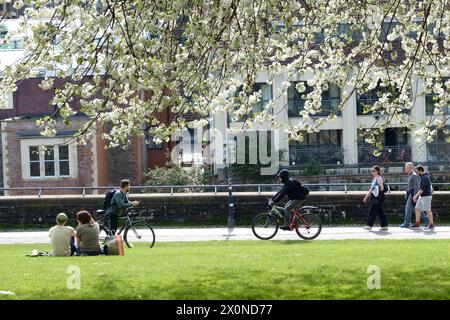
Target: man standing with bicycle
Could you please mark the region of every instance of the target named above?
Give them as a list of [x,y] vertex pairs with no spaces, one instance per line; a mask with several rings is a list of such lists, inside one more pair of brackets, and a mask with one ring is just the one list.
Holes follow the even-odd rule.
[[280,201],[286,194],[289,200],[284,207],[285,219],[285,225],[279,228],[283,230],[290,231],[291,229],[289,224],[291,220],[292,210],[299,205],[301,201],[306,199],[306,194],[302,190],[299,182],[293,179],[289,178],[289,173],[287,169],[282,169],[278,175],[280,182],[284,184],[282,188],[269,202],[269,207],[276,203]]
[[130,190],[131,185],[129,179],[122,179],[119,190],[115,190],[111,200],[106,211],[106,216],[108,221],[109,227],[110,232],[114,235],[117,229],[118,223],[118,217],[128,208],[132,206],[137,207],[140,203],[140,201],[132,201],[130,202],[128,198],[128,194]]

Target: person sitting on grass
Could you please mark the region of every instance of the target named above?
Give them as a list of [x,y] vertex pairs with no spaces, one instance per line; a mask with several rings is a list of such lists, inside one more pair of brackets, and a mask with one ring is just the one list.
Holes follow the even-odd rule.
[[51,240],[52,248],[48,255],[51,256],[69,256],[73,255],[76,250],[74,243],[74,238],[76,235],[75,230],[71,227],[66,225],[68,219],[66,213],[59,213],[56,218],[57,225],[50,228],[49,232],[49,236]]
[[99,226],[97,222],[95,222],[90,213],[86,211],[79,211],[77,214],[77,220],[79,224],[76,230],[77,254],[82,255],[93,256],[103,254],[99,242]]

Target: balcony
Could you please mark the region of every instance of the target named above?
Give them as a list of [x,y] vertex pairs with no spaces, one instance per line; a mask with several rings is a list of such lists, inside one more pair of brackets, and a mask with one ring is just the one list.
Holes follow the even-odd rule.
[[389,146],[382,148],[380,156],[376,156],[372,153],[374,153],[373,148],[369,146],[358,146],[358,163],[372,163],[376,164],[383,163],[406,162],[411,161],[411,147],[407,145],[397,145],[395,146]]
[[307,163],[313,160],[316,160],[323,164],[334,164],[343,163],[343,151],[341,147],[330,147],[306,148],[302,147],[290,146],[289,149],[289,161],[290,165],[299,165]]
[[[322,98],[321,111],[311,116],[314,117],[325,117],[331,114],[336,114],[337,116],[341,116],[341,111],[337,110],[340,103],[341,103],[339,99],[335,99],[323,100]],[[288,100],[288,117],[300,117],[299,114],[304,108],[305,100]]]
[[[358,116],[363,115],[367,115],[378,116],[381,114],[381,110],[377,110],[376,112],[369,111],[365,113],[363,109],[368,108],[374,104],[378,101],[378,98],[372,99],[371,98],[365,99],[359,98],[357,101],[357,114]],[[405,109],[400,112],[400,113],[405,114],[410,114],[410,110],[409,109]]]

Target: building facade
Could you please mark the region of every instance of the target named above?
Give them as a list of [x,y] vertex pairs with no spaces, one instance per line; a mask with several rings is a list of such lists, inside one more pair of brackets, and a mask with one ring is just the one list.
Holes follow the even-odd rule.
[[[445,141],[446,137],[441,131],[433,141],[427,142],[423,136],[418,142],[414,135],[401,125],[392,124],[379,139],[383,146],[381,155],[374,155],[373,147],[364,142],[360,137],[359,130],[365,130],[375,125],[381,115],[365,113],[363,107],[375,103],[378,98],[376,93],[383,88],[376,88],[369,93],[363,94],[354,91],[345,103],[342,113],[337,110],[342,100],[342,96],[345,91],[351,93],[351,88],[347,87],[340,88],[330,85],[328,90],[324,91],[322,95],[322,110],[314,117],[325,117],[333,113],[337,113],[337,119],[322,126],[319,133],[306,134],[304,141],[300,142],[288,140],[287,133],[283,130],[278,130],[269,124],[255,125],[252,130],[261,130],[278,131],[277,135],[273,135],[275,143],[279,149],[287,151],[281,162],[281,166],[296,166],[312,161],[318,161],[324,165],[351,165],[413,161],[417,163],[432,163],[447,162],[450,157],[450,144]],[[290,122],[294,125],[299,122],[299,113],[303,108],[305,102],[294,86],[300,81],[305,82],[308,91],[306,82],[312,75],[292,79],[288,79],[286,74],[280,74],[269,80],[269,75],[260,72],[256,80],[255,91],[261,91],[262,95],[261,103],[265,104],[273,97],[273,93],[281,89],[283,82],[290,81],[291,85],[286,94],[277,99],[274,108],[275,122],[282,123]],[[412,97],[414,105],[410,113],[410,123],[415,125],[417,129],[421,127],[422,121],[431,119],[434,109],[432,95],[426,95],[422,94],[423,83],[421,79],[411,79],[414,88],[418,88],[416,95]],[[226,136],[225,131],[229,128],[239,129],[243,127],[243,122],[237,121],[233,122],[223,113],[214,117],[214,128],[220,132],[222,136]],[[442,116],[442,119],[450,114],[450,105]],[[219,156],[219,149],[215,155]],[[217,167],[223,167],[222,163]]]

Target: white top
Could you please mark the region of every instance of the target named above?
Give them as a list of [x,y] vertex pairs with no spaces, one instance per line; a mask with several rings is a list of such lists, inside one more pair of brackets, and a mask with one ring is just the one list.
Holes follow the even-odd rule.
[[60,226],[59,225],[52,227],[49,231],[49,236],[51,240],[52,246],[52,250],[49,255],[56,256],[70,256],[71,253],[70,244],[71,237],[75,237],[76,235],[75,231],[72,227],[68,226]]

